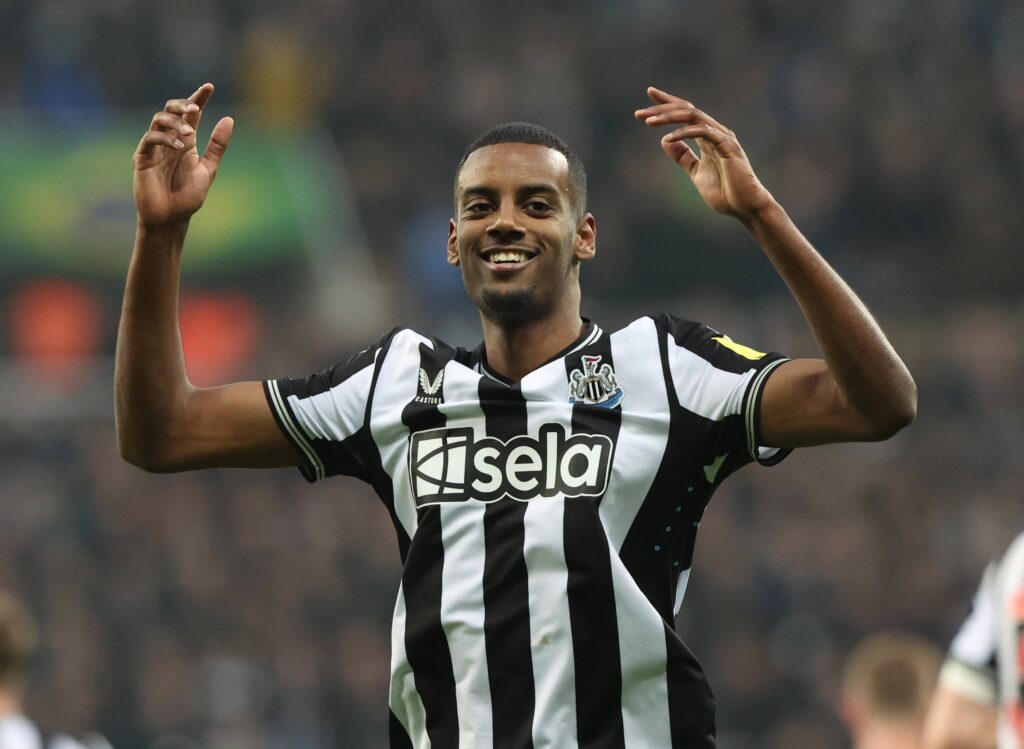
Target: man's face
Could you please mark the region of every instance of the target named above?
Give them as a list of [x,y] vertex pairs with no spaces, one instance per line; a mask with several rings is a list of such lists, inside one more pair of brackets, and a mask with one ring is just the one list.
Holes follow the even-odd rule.
[[578,263],[590,259],[594,253],[594,220],[590,213],[578,218],[574,207],[568,161],[561,152],[541,145],[505,143],[479,148],[468,157],[458,176],[456,187],[456,214],[449,227],[448,262],[461,267],[464,283],[471,298],[484,315],[504,325],[518,326],[548,315],[574,291],[578,302]]

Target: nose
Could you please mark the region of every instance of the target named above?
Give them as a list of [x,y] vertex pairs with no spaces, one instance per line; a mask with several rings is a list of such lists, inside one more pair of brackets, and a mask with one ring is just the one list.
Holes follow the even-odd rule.
[[522,239],[525,235],[523,228],[517,223],[513,209],[504,208],[494,213],[492,222],[487,229],[488,236],[498,244],[510,244]]

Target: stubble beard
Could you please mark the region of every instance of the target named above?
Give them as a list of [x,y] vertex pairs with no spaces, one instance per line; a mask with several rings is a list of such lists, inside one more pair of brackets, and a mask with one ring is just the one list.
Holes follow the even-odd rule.
[[502,290],[490,288],[484,289],[481,295],[481,310],[484,315],[503,328],[507,329],[520,327],[542,316],[537,308],[537,290],[533,285],[506,290]]

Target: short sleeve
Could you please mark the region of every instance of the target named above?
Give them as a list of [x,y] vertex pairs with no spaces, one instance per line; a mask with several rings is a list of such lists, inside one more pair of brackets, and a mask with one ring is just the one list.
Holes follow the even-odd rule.
[[998,635],[998,566],[994,563],[987,568],[973,600],[970,612],[951,644],[947,658],[941,669],[939,680],[942,685],[979,704],[996,704],[998,692],[997,661]]
[[663,331],[665,364],[679,407],[707,420],[709,437],[715,444],[714,449],[718,455],[728,455],[727,467],[729,472],[748,462],[755,461],[763,465],[774,465],[786,457],[792,450],[762,446],[760,439],[760,405],[764,387],[771,373],[789,358],[777,352],[761,352],[734,341],[729,336],[703,324],[663,314],[655,317],[655,322]]
[[369,434],[367,416],[380,364],[396,331],[393,331],[345,361],[302,379],[283,378],[264,381],[264,391],[273,414],[284,435],[292,442],[302,459],[299,468],[304,477],[313,482],[332,475],[349,475],[369,481],[367,462]]

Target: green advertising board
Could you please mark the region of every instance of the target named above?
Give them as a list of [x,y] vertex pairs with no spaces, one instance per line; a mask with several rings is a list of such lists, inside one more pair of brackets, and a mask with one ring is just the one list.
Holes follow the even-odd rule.
[[[69,274],[98,277],[124,274],[130,254],[136,224],[131,192],[131,158],[142,132],[134,117],[130,126],[113,122],[83,133],[21,124],[0,126],[0,264],[5,272]],[[338,212],[331,202],[341,197],[335,188],[337,163],[330,148],[324,153],[323,139],[304,135],[256,132],[237,125],[230,148],[205,207],[193,220],[183,269],[191,276],[218,276],[242,268],[249,272],[280,265],[300,256],[305,239],[347,212]],[[200,129],[201,145],[208,138],[209,126]]]

